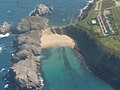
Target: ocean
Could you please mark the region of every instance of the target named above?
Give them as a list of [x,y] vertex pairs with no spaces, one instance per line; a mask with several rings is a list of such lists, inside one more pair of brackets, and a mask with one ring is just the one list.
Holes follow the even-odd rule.
[[[12,64],[10,60],[12,54],[15,50],[16,49],[11,46],[13,45],[12,42],[15,37],[16,36],[12,34],[8,37],[0,38],[0,90],[6,90],[4,88],[5,84],[5,80],[4,75],[5,77],[6,72],[10,67]],[[4,69],[4,71],[1,70]]]
[[34,10],[34,9],[37,5],[41,3],[47,5],[48,7],[52,7],[54,8],[52,13],[45,16],[46,17],[49,19],[49,23],[52,25],[62,25],[71,24],[75,22],[78,15],[79,15],[80,9],[81,8],[85,7],[86,3],[87,5],[87,0],[0,0],[0,22],[7,21],[12,22],[10,23],[15,23],[20,21],[22,17],[27,16],[28,16],[31,11]]
[[[66,47],[55,47],[53,48],[49,48],[49,50],[47,49],[51,53],[47,53],[44,49],[42,53],[43,53],[42,65],[41,70],[44,81],[45,86],[44,86],[43,90],[113,90],[107,83],[101,80],[95,76],[87,69],[86,68],[81,61],[77,59],[77,57],[71,49]],[[29,14],[36,6],[37,5],[41,3],[54,8],[53,13],[49,14],[44,17],[47,17],[49,20],[49,24],[52,25],[58,25],[56,26],[71,24],[75,23],[76,20],[78,15],[79,15],[80,9],[84,8],[87,4],[87,0],[0,0],[0,23],[7,21],[13,24],[14,24],[18,23],[21,19],[22,17],[26,16],[30,15]],[[10,60],[11,57],[13,52],[15,51],[15,48],[12,47],[12,43],[11,42],[15,39],[15,35],[11,34],[10,35],[10,36],[2,38],[0,36],[0,90],[5,90],[4,87],[6,83],[5,84],[5,80],[4,75],[10,67],[12,64]]]
[[63,47],[55,47],[42,50],[41,59],[39,60],[42,60],[42,73],[44,81],[45,86],[44,86],[42,90],[115,90],[111,87],[104,81],[95,76],[94,75],[94,74],[89,71],[85,64],[83,59],[79,57],[79,59],[76,55],[75,52],[71,48],[65,47],[61,46]]

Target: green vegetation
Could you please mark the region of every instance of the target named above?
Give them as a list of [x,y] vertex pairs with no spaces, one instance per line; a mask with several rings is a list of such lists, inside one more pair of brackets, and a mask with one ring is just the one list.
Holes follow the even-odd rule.
[[111,50],[115,52],[120,54],[120,7],[116,7],[111,9],[112,11],[113,16],[112,14],[113,17],[110,17],[113,19],[110,19],[110,21],[113,27],[113,29],[117,31],[117,34],[102,38],[103,39],[99,39],[102,44]]
[[90,23],[92,19],[98,19],[96,18],[97,16],[96,12],[92,11],[91,11],[88,17],[82,21],[79,22],[80,25],[83,26],[88,29],[92,27],[92,25]]
[[33,30],[29,32],[28,36],[34,40],[39,40],[40,38],[40,31],[36,30]]
[[[96,11],[93,9],[90,11],[88,17],[82,21],[79,22],[78,25],[81,26],[85,27],[87,30],[92,30],[95,36],[97,36],[97,38],[98,42],[104,46],[106,48],[111,51],[115,53],[120,54],[120,7],[116,7],[115,4],[116,3],[112,0],[103,0],[102,5],[102,14],[104,10],[108,10],[110,12],[108,16],[109,21],[114,31],[114,34],[111,34],[107,36],[104,36],[102,32],[101,31],[99,24],[98,22],[96,25],[93,25],[89,22],[91,22],[91,20],[95,19],[97,20],[98,11]],[[120,1],[120,0],[118,0],[116,1]]]
[[23,19],[30,21],[37,23],[48,23],[48,19],[47,18],[39,17],[33,17],[35,16],[31,17],[28,16]]
[[[79,22],[78,23],[79,26],[83,26],[84,27],[88,30],[92,30],[96,35],[98,37],[103,37],[103,32],[102,34],[101,29],[97,19],[98,13],[99,12],[94,11],[94,8],[92,9],[91,10],[89,13],[88,17],[85,19]],[[91,22],[92,20],[96,20],[97,22],[94,26]]]

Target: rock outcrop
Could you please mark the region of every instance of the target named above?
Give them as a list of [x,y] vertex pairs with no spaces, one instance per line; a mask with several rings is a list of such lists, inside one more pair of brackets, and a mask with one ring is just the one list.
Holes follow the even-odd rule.
[[46,29],[44,28],[48,27],[48,19],[39,17],[37,16],[33,16],[29,17],[26,17],[22,19],[20,23],[19,23],[15,26],[14,27],[12,30],[13,34],[14,33],[20,34],[28,32],[32,30],[37,30]]
[[[34,16],[30,17],[25,17],[16,27],[16,28],[14,32],[19,33],[20,33],[20,36],[19,34],[14,42],[18,49],[17,50],[12,57],[12,59],[11,59],[14,65],[10,68],[10,72],[8,73],[14,73],[14,77],[12,77],[12,81],[13,83],[13,79],[14,80],[13,86],[18,90],[30,90],[37,89],[43,86],[43,81],[41,76],[39,72],[40,62],[38,56],[40,54],[41,48],[40,44],[41,32],[46,26],[47,28],[47,22],[45,23],[43,19],[44,18],[37,17],[33,17]],[[31,23],[30,25],[27,23]],[[11,81],[11,78],[9,78],[10,79]],[[24,23],[26,24],[23,24]]]
[[88,15],[90,10],[91,10],[94,5],[94,3],[88,3],[88,5],[84,7],[84,8],[80,10],[80,13],[77,19],[77,22],[84,20]]
[[0,33],[5,34],[9,32],[11,30],[12,26],[12,25],[7,22],[2,22],[4,23],[0,25]]
[[52,12],[53,10],[53,8],[47,7],[47,6],[43,4],[39,4],[29,15],[30,16],[41,16]]

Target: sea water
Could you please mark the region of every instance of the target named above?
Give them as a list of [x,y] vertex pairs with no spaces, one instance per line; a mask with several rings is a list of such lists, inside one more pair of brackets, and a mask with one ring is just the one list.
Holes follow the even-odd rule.
[[[50,14],[46,16],[49,20],[51,24],[56,25],[63,25],[68,24],[74,22],[79,14],[80,7],[81,8],[83,8],[87,3],[87,1],[85,0],[0,0],[0,23],[7,21],[13,24],[14,24],[18,23],[21,19],[21,18],[29,15],[29,14],[37,5],[42,3],[43,4],[47,5],[49,7],[53,6],[52,7],[54,8],[53,13]],[[0,70],[4,69],[7,70],[12,64],[10,60],[11,57],[14,50],[11,45],[11,41],[13,41],[15,37],[14,35],[11,35],[7,37],[0,37]],[[3,88],[5,84],[4,79],[2,75],[0,75],[0,90],[4,90]],[[3,36],[2,34],[1,36]]]
[[12,64],[10,60],[10,59],[12,55],[12,53],[16,50],[11,46],[13,45],[12,42],[15,37],[16,36],[12,34],[8,37],[0,38],[0,90],[4,90],[4,88],[3,88],[5,85],[5,76],[4,78],[5,74],[5,72],[6,74],[9,68]]
[[15,23],[19,21],[20,21],[21,18],[25,16],[28,16],[31,11],[34,10],[35,7],[39,4],[44,4],[48,6],[48,7],[52,7],[54,8],[52,13],[45,16],[46,17],[49,19],[50,24],[55,25],[62,25],[71,24],[76,21],[77,18],[79,14],[80,10],[81,9],[87,5],[88,1],[86,0],[0,0],[0,22],[7,21],[12,22],[10,23]]
[[79,58],[77,57],[75,53],[71,48],[65,47],[52,47],[54,48],[43,49],[42,52],[42,56],[40,60],[42,60],[42,73],[44,81],[45,86],[44,86],[42,90],[114,90],[113,88],[104,81],[93,75],[94,74],[90,72],[86,66],[83,59],[79,57]]
[[[90,88],[97,87],[102,88],[101,90],[112,90],[110,86],[96,77],[91,74],[93,73],[89,73],[84,67],[83,69],[82,62],[81,65],[79,62],[79,60],[76,61],[76,55],[75,57],[73,51],[72,54],[68,52],[69,50],[66,51],[66,49],[65,49],[66,53],[64,57],[70,58],[72,59],[70,59],[66,60],[72,60],[68,62],[72,64],[73,65],[66,65],[66,66],[62,63],[67,62],[65,61],[63,62],[63,54],[62,56],[63,49],[62,51],[56,48],[53,48],[49,50],[51,53],[45,55],[42,64],[43,67],[42,67],[45,86],[43,89],[44,90],[57,90],[55,89],[59,90],[61,89],[66,90],[70,89],[71,90],[75,88],[74,84],[75,86],[76,84],[76,88],[80,88],[78,86],[80,85],[85,88],[85,86]],[[21,18],[25,16],[28,16],[31,11],[39,4],[41,3],[46,5],[49,7],[53,7],[54,9],[52,13],[45,16],[46,17],[49,19],[49,23],[53,25],[62,25],[71,24],[75,22],[79,14],[80,10],[81,9],[87,5],[87,0],[0,0],[0,23],[7,21],[12,23],[15,24],[20,21]],[[11,36],[0,38],[0,71],[3,69],[7,70],[12,64],[10,60],[12,53],[16,50],[12,47],[12,43],[11,42],[15,39],[15,35],[9,35]],[[5,79],[0,73],[0,90],[6,90],[3,88],[5,84]],[[73,72],[70,70],[72,69],[68,70],[71,66],[73,68]],[[97,84],[93,83],[93,81],[100,82]],[[73,55],[73,59],[72,57],[67,54]],[[79,85],[78,84],[79,81],[81,81]],[[97,88],[95,89],[91,89],[93,90],[97,90]],[[81,66],[79,68],[79,63]],[[106,88],[107,89],[102,89],[104,88],[102,87]],[[54,56],[57,55],[59,56]],[[82,76],[84,75],[85,77]],[[60,59],[60,63],[59,61]],[[75,71],[74,69],[75,67]],[[94,77],[94,81],[93,79]],[[89,85],[88,83],[89,81]]]

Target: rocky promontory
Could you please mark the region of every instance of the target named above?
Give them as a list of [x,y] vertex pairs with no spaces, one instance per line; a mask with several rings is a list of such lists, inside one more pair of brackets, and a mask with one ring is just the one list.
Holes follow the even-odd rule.
[[43,4],[39,4],[29,15],[30,16],[41,16],[52,12],[53,10],[53,8],[51,7],[47,7],[47,6]]
[[[19,34],[16,38],[13,43],[17,47],[17,51],[12,55],[12,59],[13,65],[10,69],[10,70],[9,74],[14,73],[14,77],[12,77],[12,85],[10,86],[14,86],[17,90],[30,90],[37,89],[43,86],[43,80],[39,72],[40,62],[38,57],[40,53],[41,49],[40,43],[41,33],[42,30],[47,27],[47,23],[48,23],[47,19],[34,16],[30,16],[22,19],[20,23],[14,27],[13,33],[17,33]],[[9,78],[10,79],[11,81],[11,78]]]

